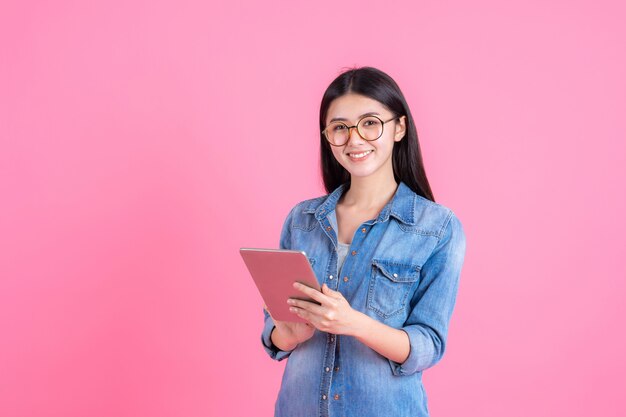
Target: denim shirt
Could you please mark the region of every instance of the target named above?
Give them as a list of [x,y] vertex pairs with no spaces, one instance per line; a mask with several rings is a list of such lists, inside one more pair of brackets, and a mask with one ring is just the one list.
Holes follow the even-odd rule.
[[375,218],[362,223],[355,233],[342,269],[338,271],[336,205],[348,185],[344,184],[328,195],[301,202],[291,209],[283,226],[280,238],[280,248],[302,250],[306,252],[320,284],[326,283],[330,288],[341,292],[353,308],[391,327],[404,330],[409,336],[410,352],[403,364],[385,358],[352,336],[336,335],[316,330],[310,339],[300,344],[292,351],[281,351],[269,339],[275,323],[264,309],[265,324],[261,336],[262,343],[269,356],[278,361],[288,358],[275,407],[275,417],[341,416],[376,417],[385,415],[414,417],[429,416],[427,398],[422,382],[422,371],[437,364],[444,354],[450,319],[455,303],[466,244],[464,230],[459,220],[449,208],[421,197],[401,181],[393,197]]

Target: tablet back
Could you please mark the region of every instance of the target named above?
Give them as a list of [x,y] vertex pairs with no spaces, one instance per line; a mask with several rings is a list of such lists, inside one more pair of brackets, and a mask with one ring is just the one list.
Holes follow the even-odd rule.
[[289,311],[288,298],[295,298],[312,300],[299,291],[293,288],[293,283],[298,281],[321,292],[319,284],[306,255],[304,251],[273,249],[241,248],[240,253],[269,311],[274,319],[283,321],[300,322],[306,322],[295,314]]

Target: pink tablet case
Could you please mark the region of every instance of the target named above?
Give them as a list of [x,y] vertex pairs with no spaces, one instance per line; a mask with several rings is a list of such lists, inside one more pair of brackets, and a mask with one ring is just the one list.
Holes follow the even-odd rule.
[[319,284],[305,253],[301,251],[272,249],[241,248],[240,253],[261,295],[273,318],[283,321],[306,322],[297,315],[289,311],[288,298],[308,299],[303,293],[293,288],[293,283],[297,281],[321,291]]

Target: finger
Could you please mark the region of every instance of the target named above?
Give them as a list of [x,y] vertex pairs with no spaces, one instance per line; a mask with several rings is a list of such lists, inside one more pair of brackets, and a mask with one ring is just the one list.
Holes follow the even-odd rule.
[[340,292],[330,289],[326,283],[324,283],[322,287],[322,293],[332,298],[334,298],[338,299],[343,298],[343,296]]
[[312,325],[310,326],[316,327],[312,322],[312,320],[314,316],[308,311],[301,308],[292,306],[289,311],[297,315],[307,321],[307,324]]
[[307,301],[290,298],[287,302],[292,306],[305,310],[317,315],[323,315],[323,308],[318,304]]
[[328,297],[319,291],[300,283],[296,282],[293,285],[295,289],[300,291],[308,296],[314,300],[320,303],[328,302]]
[[304,309],[296,307],[290,307],[290,311],[298,315],[302,319],[306,320],[307,324],[314,328],[326,332],[331,332],[333,318],[329,318],[324,316],[320,316],[313,313]]

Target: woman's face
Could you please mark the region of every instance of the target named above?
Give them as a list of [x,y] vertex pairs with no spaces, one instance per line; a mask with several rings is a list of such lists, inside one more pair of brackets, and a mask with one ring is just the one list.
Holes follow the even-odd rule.
[[[404,136],[406,129],[405,121],[407,117],[403,116],[398,119],[384,123],[382,136],[378,139],[373,141],[367,141],[360,137],[356,128],[350,130],[350,135],[347,143],[342,146],[331,146],[332,153],[338,162],[350,173],[351,177],[366,177],[374,174],[381,175],[391,175],[393,179],[392,154],[394,143],[400,141]],[[330,104],[325,121],[327,127],[333,120],[338,120],[350,126],[355,126],[364,114],[373,114],[385,122],[395,116],[381,103],[365,96],[353,93],[349,93],[336,99]]]

